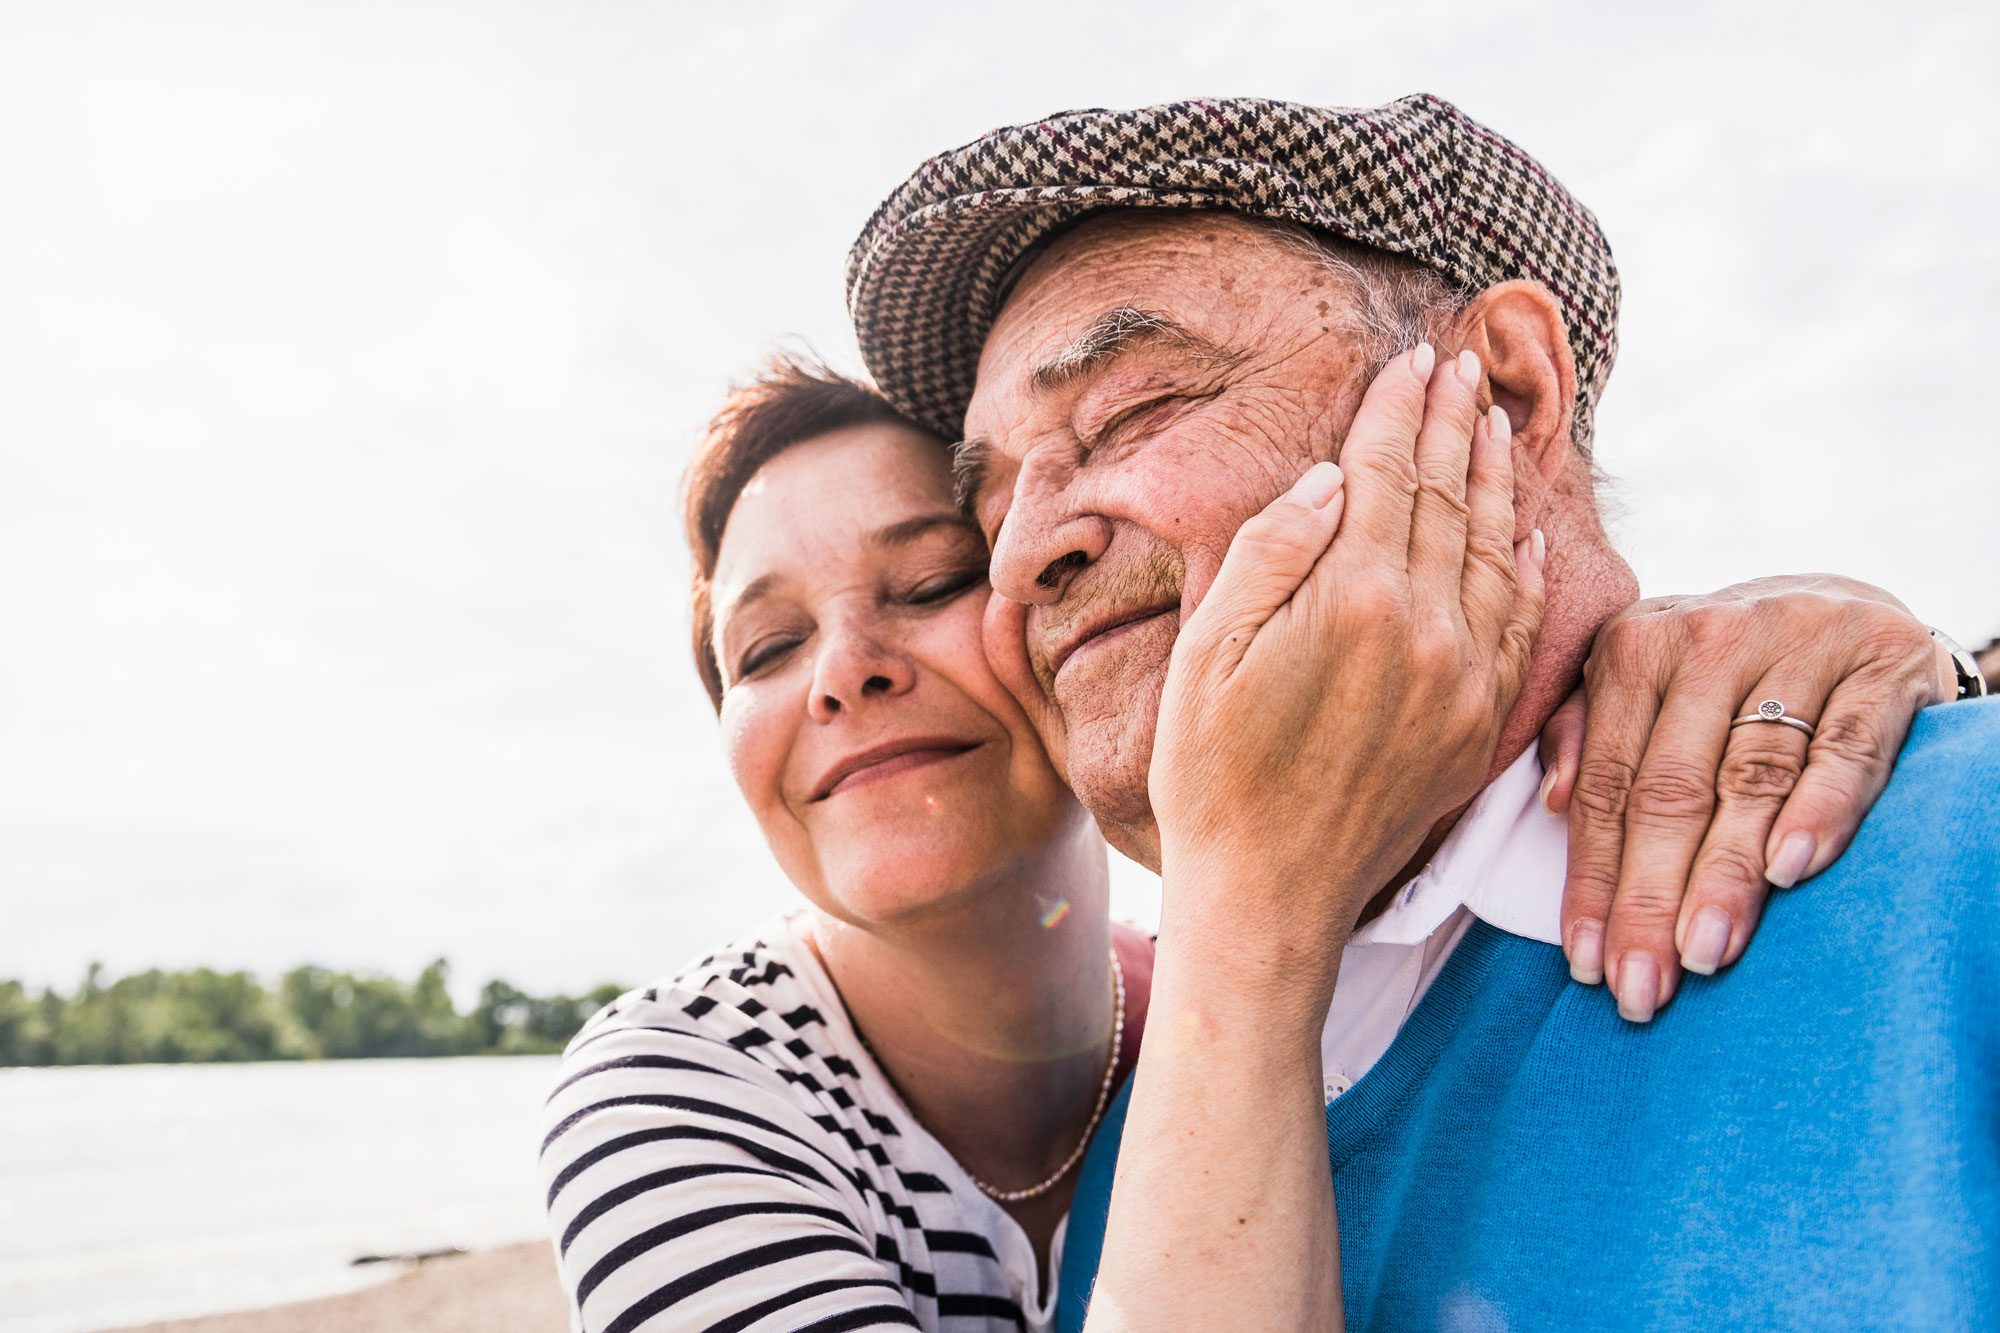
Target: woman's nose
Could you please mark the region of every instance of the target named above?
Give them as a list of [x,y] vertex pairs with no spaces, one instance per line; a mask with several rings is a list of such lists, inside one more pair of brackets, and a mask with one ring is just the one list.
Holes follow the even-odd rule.
[[906,693],[914,684],[915,669],[909,657],[865,626],[842,626],[822,635],[822,650],[815,664],[808,710],[813,720],[825,724],[844,712],[854,712],[880,700]]

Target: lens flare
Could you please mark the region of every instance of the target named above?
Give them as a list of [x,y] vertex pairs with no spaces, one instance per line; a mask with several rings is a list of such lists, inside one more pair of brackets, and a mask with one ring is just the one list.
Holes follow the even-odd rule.
[[1053,928],[1064,920],[1070,912],[1070,902],[1064,897],[1059,899],[1041,915],[1040,922],[1044,929]]

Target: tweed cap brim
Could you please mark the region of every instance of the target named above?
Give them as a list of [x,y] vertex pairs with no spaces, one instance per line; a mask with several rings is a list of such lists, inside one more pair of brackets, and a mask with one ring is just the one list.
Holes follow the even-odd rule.
[[1083,110],[999,130],[926,161],[876,210],[849,252],[846,279],[849,308],[868,370],[897,409],[949,439],[960,434],[983,341],[1023,260],[1053,232],[1088,214],[1111,208],[1222,210],[1292,222],[1427,264],[1462,289],[1475,291],[1518,277],[1546,285],[1562,307],[1578,378],[1574,438],[1589,442],[1595,407],[1615,359],[1619,282],[1608,243],[1592,214],[1525,152],[1438,97],[1417,94],[1378,108],[1319,108],[1259,99],[1197,100],[1129,111]]

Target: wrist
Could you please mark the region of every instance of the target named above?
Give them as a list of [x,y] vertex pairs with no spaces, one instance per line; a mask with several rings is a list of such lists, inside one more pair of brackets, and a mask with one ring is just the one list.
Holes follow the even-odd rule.
[[1407,855],[1388,855],[1382,836],[1360,847],[1325,844],[1293,853],[1267,843],[1243,851],[1214,838],[1195,843],[1163,839],[1159,861],[1162,886],[1162,930],[1173,921],[1193,937],[1225,950],[1242,946],[1260,937],[1270,946],[1295,947],[1303,941],[1321,941],[1336,957],[1375,893],[1394,871],[1376,863],[1387,858],[1399,869]]
[[1158,1064],[1172,1046],[1177,1061],[1191,1061],[1198,1066],[1226,1059],[1233,1067],[1249,1065],[1289,1068],[1308,1060],[1317,1065],[1321,1038],[1340,967],[1337,949],[1331,961],[1258,954],[1242,946],[1223,954],[1171,946],[1163,926],[1149,998],[1146,1050],[1153,1050]]
[[1155,969],[1155,991],[1183,982],[1187,993],[1207,996],[1224,1020],[1239,1017],[1253,1024],[1310,1030],[1316,1043],[1358,909],[1349,905],[1366,891],[1321,877],[1294,877],[1282,882],[1246,877],[1198,877],[1169,867],[1165,875]]

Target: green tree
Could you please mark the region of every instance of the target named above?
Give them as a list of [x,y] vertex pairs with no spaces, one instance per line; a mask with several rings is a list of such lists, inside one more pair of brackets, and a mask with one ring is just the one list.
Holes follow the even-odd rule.
[[488,982],[482,989],[479,1000],[468,1020],[478,1050],[497,1052],[507,1048],[509,1036],[525,1022],[529,997],[504,981],[496,979]]
[[10,981],[0,982],[0,1066],[19,1065],[36,1065],[49,1063],[52,1052],[44,1004],[32,997],[22,982]]
[[408,985],[384,975],[347,973],[315,966],[295,967],[268,988],[247,972],[149,970],[109,981],[101,965],[92,963],[68,998],[49,987],[36,998],[19,981],[0,981],[0,1065],[223,1061],[548,1052],[561,1050],[583,1021],[622,991],[616,986],[599,986],[584,996],[532,996],[499,979],[487,982],[471,1012],[460,1014],[451,997],[448,961],[437,958]]

